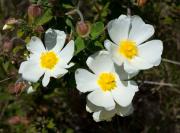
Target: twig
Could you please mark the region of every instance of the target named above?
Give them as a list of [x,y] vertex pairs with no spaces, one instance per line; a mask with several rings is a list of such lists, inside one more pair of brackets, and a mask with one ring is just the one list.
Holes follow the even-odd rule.
[[84,22],[84,18],[80,10],[78,9],[74,9],[68,12],[64,14],[67,15],[71,15],[77,13],[79,16],[81,21]]
[[79,1],[77,7],[74,9],[64,14],[66,15],[70,15],[76,13],[79,15],[81,21],[84,22],[84,18],[82,13],[79,9],[81,2],[82,1]]
[[12,76],[5,79],[1,80],[0,79],[0,83],[4,82],[13,78],[15,76]]
[[130,16],[131,16],[131,10],[128,6],[127,11],[127,15]]
[[157,85],[171,87],[180,87],[178,84],[174,84],[161,82],[147,81],[143,81],[139,80],[136,82],[141,83],[153,85]]
[[162,57],[162,61],[173,64],[178,65],[180,66],[180,62],[167,59],[163,58]]
[[4,106],[1,110],[0,117],[0,121],[4,115],[4,113],[9,103],[9,101],[6,101],[5,105]]

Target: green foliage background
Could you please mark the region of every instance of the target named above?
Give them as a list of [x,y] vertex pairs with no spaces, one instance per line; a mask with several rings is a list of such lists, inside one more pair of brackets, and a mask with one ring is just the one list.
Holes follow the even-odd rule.
[[[21,25],[16,27],[12,30],[0,31],[0,133],[110,133],[180,133],[180,67],[177,63],[172,65],[172,60],[180,62],[180,0],[149,0],[142,6],[137,5],[135,0],[80,0],[82,1],[74,0],[0,0],[0,28],[1,30],[7,18],[12,17],[22,21]],[[160,66],[154,68],[140,73],[135,79],[139,84],[139,91],[134,98],[133,103],[135,109],[134,113],[130,116],[123,118],[117,116],[113,118],[112,122],[103,122],[97,123],[93,121],[91,114],[87,113],[85,109],[86,96],[79,93],[75,87],[74,72],[78,67],[87,68],[85,62],[88,56],[96,51],[103,49],[103,43],[105,39],[109,37],[106,30],[106,24],[112,19],[116,18],[121,14],[127,14],[127,8],[131,8],[131,14],[141,16],[145,22],[153,25],[156,31],[153,38],[161,39],[164,43],[163,61]],[[75,55],[72,61],[77,64],[70,69],[69,73],[59,80],[52,79],[48,87],[43,88],[40,82],[33,85],[37,92],[30,94],[26,94],[26,88],[15,94],[11,94],[11,89],[16,89],[12,87],[17,81],[21,81],[18,71],[19,65],[26,57],[28,53],[26,50],[24,41],[27,42],[31,36],[35,35],[44,38],[44,32],[37,32],[35,29],[39,26],[43,26],[44,31],[50,28],[64,30],[75,42],[76,48]],[[80,19],[76,13],[67,16],[66,13],[75,9],[78,4],[85,20],[91,22],[91,31],[89,36],[85,38],[80,37],[75,30],[76,24]],[[27,14],[27,9],[30,3],[38,3],[42,9],[43,14],[39,17],[30,21]],[[13,41],[13,47],[9,52],[5,51],[4,42],[5,39],[13,39],[17,37],[23,39],[20,41]],[[26,118],[26,122],[21,122],[17,124],[13,124],[8,121],[14,116]],[[153,81],[153,83],[147,85],[147,81]]]

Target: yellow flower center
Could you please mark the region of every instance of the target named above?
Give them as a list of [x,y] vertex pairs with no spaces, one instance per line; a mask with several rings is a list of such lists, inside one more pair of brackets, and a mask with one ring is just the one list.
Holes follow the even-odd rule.
[[120,42],[118,52],[128,59],[131,59],[138,55],[138,49],[135,42],[130,40],[124,40]]
[[52,51],[47,51],[49,52],[43,52],[41,55],[40,60],[40,64],[42,68],[49,69],[53,69],[56,64],[58,63],[59,59],[56,54]]
[[115,75],[111,73],[101,73],[97,81],[98,83],[98,84],[103,91],[109,91],[113,90],[116,86],[116,84]]

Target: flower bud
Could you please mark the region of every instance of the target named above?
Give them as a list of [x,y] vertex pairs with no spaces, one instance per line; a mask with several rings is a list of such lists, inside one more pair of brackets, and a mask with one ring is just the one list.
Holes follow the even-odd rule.
[[28,8],[28,15],[30,18],[34,18],[38,17],[42,15],[42,10],[40,6],[35,4],[31,4]]
[[13,116],[9,118],[7,122],[8,124],[13,125],[21,124],[28,125],[29,123],[29,119],[28,121],[27,117],[15,116]]
[[5,22],[7,23],[5,24],[12,25],[19,23],[17,22],[19,21],[14,18],[10,18]]
[[88,21],[84,22],[85,21],[79,21],[78,23],[77,21],[76,28],[76,32],[77,32],[79,36],[83,37],[87,37],[89,34],[91,30],[91,25]]
[[137,0],[137,5],[141,7],[143,7],[146,3],[148,0]]
[[7,122],[8,122],[8,124],[12,125],[16,125],[20,123],[21,119],[19,116],[11,116],[13,117],[9,118]]
[[19,21],[14,18],[8,18],[10,19],[6,20],[4,27],[3,25],[3,30],[7,30],[12,29],[14,28],[14,24],[15,26],[18,22]]
[[26,88],[27,88],[27,84],[24,82],[18,82],[14,84],[10,84],[8,88],[10,93],[13,94],[17,94],[21,92]]

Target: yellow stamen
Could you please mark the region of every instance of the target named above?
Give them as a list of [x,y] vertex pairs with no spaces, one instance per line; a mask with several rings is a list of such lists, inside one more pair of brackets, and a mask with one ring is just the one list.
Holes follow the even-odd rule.
[[44,52],[41,54],[40,61],[41,67],[47,69],[53,69],[57,63],[58,63],[59,59],[56,54],[52,51],[47,51],[49,52]]
[[115,75],[111,73],[101,73],[97,81],[98,83],[98,84],[103,91],[109,91],[113,90],[116,86],[116,84]]
[[138,49],[135,42],[130,40],[124,40],[120,42],[118,52],[128,59],[132,59],[136,56],[138,55]]

